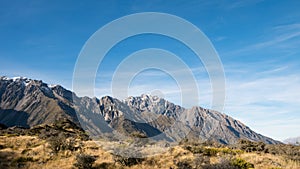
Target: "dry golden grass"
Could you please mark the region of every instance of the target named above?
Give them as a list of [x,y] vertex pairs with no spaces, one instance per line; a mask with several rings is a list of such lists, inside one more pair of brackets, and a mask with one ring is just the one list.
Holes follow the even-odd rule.
[[[92,141],[81,141],[82,145],[81,149],[74,151],[66,150],[60,151],[56,154],[54,154],[47,141],[34,136],[0,136],[0,143],[1,147],[0,152],[0,168],[16,168],[18,167],[34,169],[38,169],[42,168],[49,169],[59,168],[60,169],[67,169],[74,168],[74,164],[76,161],[76,155],[81,154],[85,154],[96,157],[96,160],[94,164],[94,168],[101,168],[116,169],[120,168],[127,169],[131,168],[134,169],[169,169],[171,168],[176,169],[181,164],[189,164],[189,167],[196,168],[200,166],[205,155],[191,152],[182,146],[176,146],[171,148],[167,148],[165,152],[155,156],[151,156],[144,159],[139,163],[131,166],[124,166],[117,162],[112,154],[104,150],[102,146]],[[300,169],[300,162],[289,160],[283,156],[276,156],[271,154],[259,153],[247,153],[237,150],[235,153],[228,148],[222,148],[204,147],[205,150],[212,151],[218,153],[205,157],[208,159],[208,163],[213,164],[221,163],[222,159],[233,158],[240,158],[254,164],[255,168],[262,169],[280,169],[278,168],[287,169]],[[150,146],[145,148],[145,152],[151,152],[161,151],[161,147]],[[120,146],[120,144],[116,142],[105,142],[104,144],[111,146]]]
[[263,169],[279,168],[286,169],[298,169],[300,168],[300,164],[299,162],[287,159],[282,156],[278,156],[270,154],[262,153],[263,154],[251,153],[243,153],[245,154],[241,154],[240,157],[254,164],[256,168]]

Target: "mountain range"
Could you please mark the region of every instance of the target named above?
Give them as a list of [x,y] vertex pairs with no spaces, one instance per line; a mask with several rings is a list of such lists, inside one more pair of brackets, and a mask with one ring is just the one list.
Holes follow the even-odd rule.
[[195,106],[189,109],[177,105],[157,96],[143,95],[135,97],[131,96],[124,100],[120,100],[109,96],[105,96],[100,98],[80,97],[59,85],[49,85],[40,80],[36,80],[20,77],[16,78],[0,77],[0,123],[8,127],[17,126],[29,128],[42,124],[50,124],[62,119],[67,119],[86,130],[92,136],[99,136],[109,134],[114,136],[119,135],[124,135],[130,137],[139,137],[170,141],[179,141],[185,138],[192,140],[210,140],[225,144],[233,144],[237,142],[241,139],[264,142],[270,144],[278,144],[280,142],[255,132],[239,121],[225,114],[216,111],[203,108],[199,106]]

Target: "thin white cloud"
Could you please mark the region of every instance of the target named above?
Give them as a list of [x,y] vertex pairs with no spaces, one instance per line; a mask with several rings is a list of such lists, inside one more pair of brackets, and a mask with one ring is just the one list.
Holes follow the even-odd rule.
[[254,5],[263,1],[265,0],[244,0],[242,1],[238,0],[232,3],[228,3],[229,5],[228,4],[226,8],[229,9],[241,8],[242,7]]
[[[258,65],[225,65],[225,70],[228,75],[226,80],[227,82],[225,106],[224,113],[225,113],[241,121],[259,133],[281,140],[297,134],[295,129],[291,127],[296,127],[300,128],[300,119],[290,120],[297,115],[296,113],[300,108],[300,78],[297,73],[290,70],[290,65],[284,64],[276,64],[272,61],[267,61]],[[158,90],[162,92],[166,99],[176,104],[180,104],[181,92],[176,84],[170,85],[170,81],[166,81],[166,79],[152,78],[158,76],[164,77],[165,75],[160,72],[149,72],[143,74],[142,83],[134,83],[129,88],[129,95],[137,96],[146,93],[151,94],[151,91]],[[199,86],[199,105],[200,105],[206,108],[211,108],[212,92],[211,85],[208,77],[203,78],[202,74],[206,73],[204,68],[192,68],[192,72],[196,75],[197,82]],[[110,92],[110,82],[108,81],[104,84],[102,83],[100,88],[96,90],[97,96],[112,95]],[[185,107],[190,107],[195,105],[185,105]],[[284,131],[284,130],[288,131],[279,133],[276,131]],[[196,92],[187,90],[184,92]],[[256,70],[252,70],[254,66]],[[260,69],[262,67],[265,69]]]
[[213,38],[213,40],[219,42],[220,41],[222,41],[228,38],[225,36],[218,36],[220,37]]
[[290,25],[285,25],[277,26],[273,27],[269,32],[271,33],[267,34],[270,36],[271,34],[271,38],[269,38],[266,40],[252,44],[249,45],[233,51],[231,51],[225,54],[226,55],[236,55],[249,52],[250,51],[254,51],[264,49],[272,46],[279,45],[285,42],[288,42],[294,38],[296,38],[300,36],[300,24],[288,24]]
[[279,32],[285,32],[295,30],[299,30],[300,28],[300,23],[292,23],[294,24],[280,25],[273,27],[273,30]]
[[[271,77],[268,76],[250,81],[251,80],[231,79],[227,79],[227,94],[226,107],[225,112],[241,120],[251,127],[258,130],[264,134],[281,140],[289,137],[295,135],[295,130],[290,130],[290,125],[297,126],[300,128],[299,119],[296,120],[297,124],[290,120],[291,117],[297,116],[297,113],[300,108],[300,93],[296,91],[300,91],[300,78],[295,73],[290,75],[286,75]],[[277,133],[283,129],[287,131],[283,133]],[[281,125],[277,125],[279,121]]]

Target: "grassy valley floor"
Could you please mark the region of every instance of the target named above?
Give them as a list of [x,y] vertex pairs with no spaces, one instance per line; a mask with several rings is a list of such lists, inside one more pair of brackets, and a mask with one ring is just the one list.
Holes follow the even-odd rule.
[[[206,169],[213,168],[246,168],[277,169],[281,168],[294,169],[300,169],[299,159],[294,155],[285,154],[279,151],[287,151],[287,146],[283,145],[273,145],[277,148],[266,148],[266,145],[244,141],[239,144],[239,148],[235,147],[217,146],[212,145],[191,143],[186,142],[171,148],[166,147],[166,151],[164,153],[154,156],[142,158],[129,158],[114,155],[104,150],[103,147],[91,140],[83,140],[79,138],[75,139],[72,137],[56,138],[56,141],[47,138],[43,139],[38,136],[22,135],[15,135],[3,134],[0,138],[0,168],[28,168],[32,169],[49,168],[49,169],[56,168],[64,169],[75,168],[131,168],[135,169],[148,168],[184,169],[195,168],[202,168]],[[290,146],[290,151],[297,151],[299,152],[300,148],[296,146]],[[111,145],[120,146],[120,142],[110,142]],[[261,152],[261,146],[264,146]],[[153,147],[150,150],[155,151]]]

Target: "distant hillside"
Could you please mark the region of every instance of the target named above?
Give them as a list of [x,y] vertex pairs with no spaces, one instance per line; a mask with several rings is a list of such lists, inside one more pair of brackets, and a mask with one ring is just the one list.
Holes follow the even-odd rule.
[[284,143],[289,144],[300,145],[300,137],[296,137],[294,138],[289,138],[283,141]]
[[[190,109],[186,109],[156,96],[143,95],[138,97],[130,97],[122,101],[108,96],[100,98],[78,97],[73,93],[58,85],[51,86],[39,80],[34,80],[26,78],[14,78],[0,77],[0,122],[8,127],[13,126],[32,127],[41,124],[50,124],[61,119],[67,119],[82,127],[92,135],[112,134],[113,130],[131,137],[133,133],[140,136],[172,141],[179,141],[185,136],[191,140],[207,140],[216,141],[225,144],[232,144],[241,139],[247,139],[253,141],[261,141],[270,144],[274,144],[281,143],[272,139],[259,134],[253,131],[248,127],[242,123],[222,113],[196,106]],[[78,116],[76,114],[77,110]]]

